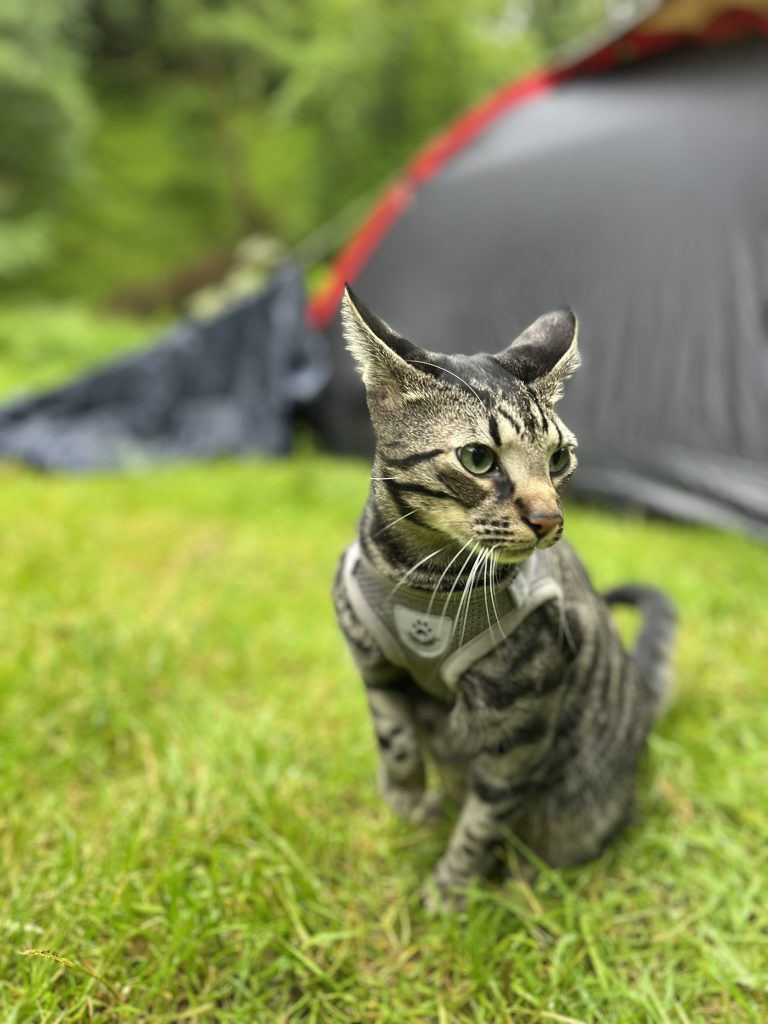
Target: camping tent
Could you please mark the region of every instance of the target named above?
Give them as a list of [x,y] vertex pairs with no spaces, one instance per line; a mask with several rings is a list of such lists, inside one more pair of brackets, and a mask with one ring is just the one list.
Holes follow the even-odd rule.
[[61,387],[12,401],[0,407],[0,459],[20,460],[44,470],[85,472],[141,466],[152,463],[240,454],[256,449],[273,454],[284,454],[290,449],[295,410],[317,395],[327,381],[329,371],[326,342],[306,328],[303,282],[297,267],[282,266],[266,288],[204,321],[183,321],[158,342],[110,362]]
[[579,313],[584,365],[570,384],[561,407],[563,417],[580,439],[580,465],[572,488],[584,497],[615,500],[676,517],[768,534],[768,2],[752,3],[739,12],[724,12],[712,3],[672,0],[640,24],[575,63],[512,85],[470,113],[420,155],[389,190],[337,261],[328,283],[311,304],[312,319],[331,339],[336,373],[315,411],[324,441],[331,450],[364,453],[373,447],[361,387],[342,344],[337,311],[345,278],[372,310],[423,347],[446,352],[496,351],[542,312],[569,304]]

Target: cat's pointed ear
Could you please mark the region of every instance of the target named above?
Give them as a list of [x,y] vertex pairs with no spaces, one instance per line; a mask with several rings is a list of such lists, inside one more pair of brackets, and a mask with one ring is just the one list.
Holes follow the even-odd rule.
[[425,375],[412,363],[427,362],[427,354],[398,334],[366,307],[347,285],[342,302],[341,311],[343,331],[347,346],[358,364],[364,383],[369,392],[383,391],[394,397],[402,394],[413,388]]
[[504,350],[495,357],[503,366],[519,379],[531,385],[541,401],[552,406],[562,396],[564,383],[577,369],[581,362],[578,347],[578,322],[572,309],[563,309],[541,316]]

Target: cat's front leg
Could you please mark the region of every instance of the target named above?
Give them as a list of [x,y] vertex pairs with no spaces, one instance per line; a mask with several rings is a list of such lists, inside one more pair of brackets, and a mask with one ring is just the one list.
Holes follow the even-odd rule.
[[425,791],[426,775],[412,703],[404,693],[385,687],[367,685],[367,695],[380,755],[379,774],[379,788],[383,798],[395,813],[411,822],[422,822],[433,816],[433,802]]
[[[445,852],[438,862],[424,890],[424,903],[432,911],[459,909],[464,905],[464,890],[472,879],[485,876],[496,860],[497,852],[509,833],[511,823],[517,820],[535,786],[532,766],[536,759],[533,755],[516,762],[517,771],[511,772],[508,757],[487,755],[477,757],[472,767],[470,787]],[[528,771],[522,768],[524,760],[528,761]]]
[[461,909],[464,904],[464,890],[471,879],[485,875],[494,860],[494,848],[503,840],[507,807],[501,817],[497,803],[490,803],[472,790],[467,796],[445,852],[438,862],[423,891],[423,897],[426,908],[434,912]]

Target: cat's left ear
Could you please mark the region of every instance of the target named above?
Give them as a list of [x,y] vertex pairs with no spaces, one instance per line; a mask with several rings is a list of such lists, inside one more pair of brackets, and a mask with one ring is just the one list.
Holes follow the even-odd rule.
[[564,383],[578,368],[581,361],[578,349],[578,322],[572,309],[563,309],[541,316],[504,350],[495,357],[512,374],[533,388],[541,401],[551,406],[562,397]]
[[345,289],[341,310],[344,335],[348,347],[356,361],[370,398],[399,398],[418,387],[419,383],[423,383],[425,376],[421,366],[427,363],[428,355],[396,332],[369,310],[347,285]]

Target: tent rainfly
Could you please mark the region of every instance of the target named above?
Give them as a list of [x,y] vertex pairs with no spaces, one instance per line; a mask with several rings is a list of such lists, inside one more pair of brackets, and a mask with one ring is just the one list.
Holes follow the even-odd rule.
[[585,498],[616,501],[662,514],[768,536],[768,0],[732,11],[714,2],[671,0],[639,24],[583,59],[511,85],[471,112],[421,153],[387,192],[336,262],[327,285],[312,301],[311,317],[330,339],[336,372],[315,411],[326,446],[340,452],[369,452],[373,444],[361,387],[341,341],[338,307],[345,279],[372,309],[418,345],[443,352],[496,351],[539,314],[569,304],[579,315],[584,365],[567,389],[561,414],[580,439],[580,464],[572,489]]
[[306,328],[303,282],[297,267],[282,266],[267,287],[207,321],[180,323],[158,342],[91,371],[71,383],[0,406],[0,459],[18,460],[47,471],[92,472],[247,453],[255,449],[278,455],[290,451],[294,412],[324,388],[329,372],[326,342]]

